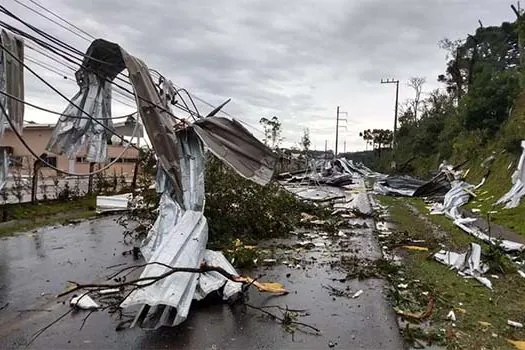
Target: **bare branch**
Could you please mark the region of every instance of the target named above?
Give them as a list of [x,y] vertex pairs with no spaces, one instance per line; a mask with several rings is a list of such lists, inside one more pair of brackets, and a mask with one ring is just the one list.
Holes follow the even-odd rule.
[[[313,330],[318,334],[322,332],[317,328],[308,324],[301,322],[290,320],[289,319],[285,320],[285,319],[266,310],[262,307],[259,307],[252,305],[246,303],[245,305],[250,308],[253,309],[257,310],[269,316],[273,319],[275,319],[282,323],[284,325],[296,325],[308,328]],[[284,309],[288,312],[293,312],[289,309]]]
[[165,264],[152,262],[144,265],[158,264],[167,268],[169,270],[158,276],[144,277],[121,283],[99,283],[101,284],[94,283],[82,284],[72,281],[68,281],[76,286],[59,294],[58,297],[61,297],[83,289],[97,289],[95,290],[114,288],[122,288],[130,286],[134,286],[142,288],[152,285],[161,280],[173,274],[178,272],[201,273],[215,271],[226,277],[226,278],[235,282],[244,282],[240,276],[236,276],[219,267],[211,266],[204,264],[202,264],[200,268],[176,267],[172,267]]

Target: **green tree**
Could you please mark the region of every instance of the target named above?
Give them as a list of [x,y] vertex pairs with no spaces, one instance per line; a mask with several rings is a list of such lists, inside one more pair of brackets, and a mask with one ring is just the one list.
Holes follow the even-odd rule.
[[263,142],[269,147],[275,150],[278,149],[282,141],[281,135],[282,129],[282,125],[277,116],[274,116],[270,119],[264,117],[260,119],[259,123],[263,126],[264,130],[265,138],[264,136]]
[[305,128],[303,132],[303,136],[302,136],[300,145],[301,145],[302,150],[306,157],[307,157],[310,149],[311,144],[310,133],[308,128]]

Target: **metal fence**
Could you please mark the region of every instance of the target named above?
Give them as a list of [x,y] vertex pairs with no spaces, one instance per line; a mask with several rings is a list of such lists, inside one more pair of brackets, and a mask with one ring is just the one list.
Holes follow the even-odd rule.
[[[93,175],[91,189],[89,185],[89,178],[85,177],[63,177],[51,176],[45,177],[40,175],[35,189],[34,198],[38,201],[60,199],[66,199],[82,197],[90,193],[95,194],[104,194],[120,192],[128,188],[131,188],[132,182],[131,178],[116,175]],[[29,175],[11,174],[0,192],[0,204],[24,203],[31,202],[33,197],[33,177]]]

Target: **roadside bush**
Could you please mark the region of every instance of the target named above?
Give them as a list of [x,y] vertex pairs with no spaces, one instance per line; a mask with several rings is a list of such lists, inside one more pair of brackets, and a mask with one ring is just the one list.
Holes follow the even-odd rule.
[[282,236],[290,232],[299,224],[301,217],[301,212],[314,212],[314,207],[297,199],[294,195],[284,189],[278,183],[273,182],[265,186],[261,186],[243,178],[227,167],[214,157],[209,156],[207,160],[205,181],[206,195],[205,215],[208,219],[209,229],[209,239],[211,243],[219,244],[230,242],[233,237],[248,240],[264,239]]
[[[233,239],[237,238],[248,242],[286,235],[296,227],[300,222],[302,212],[312,213],[318,210],[312,205],[301,201],[284,189],[277,183],[271,183],[266,186],[261,186],[241,177],[225,166],[215,157],[209,156],[206,163],[205,182],[206,200],[204,213],[208,221],[210,245],[216,248],[221,248],[230,245]],[[140,188],[137,192],[141,208],[133,209],[119,221],[127,230],[125,234],[138,238],[143,238],[153,223],[158,214],[156,210],[143,208],[148,205],[157,206],[159,196],[153,191],[148,189],[151,183],[152,178],[151,174],[143,173],[139,179]]]

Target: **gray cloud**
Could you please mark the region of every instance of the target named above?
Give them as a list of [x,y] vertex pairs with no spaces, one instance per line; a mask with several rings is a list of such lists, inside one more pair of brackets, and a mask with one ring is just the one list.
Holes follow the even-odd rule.
[[[401,101],[411,94],[405,83],[411,76],[427,76],[427,90],[438,87],[435,77],[445,68],[444,53],[437,46],[437,41],[444,37],[459,38],[475,30],[479,18],[487,26],[514,19],[507,0],[478,0],[475,7],[470,0],[352,0],[313,1],[309,0],[268,1],[205,0],[189,2],[174,1],[100,0],[85,1],[47,0],[46,6],[97,37],[117,42],[131,53],[144,59],[148,64],[198,96],[217,104],[230,97],[234,100],[225,109],[259,130],[258,120],[263,116],[278,115],[282,121],[287,143],[298,142],[304,128],[309,128],[314,146],[324,148],[324,141],[329,139],[329,147],[333,147],[336,105],[349,113],[348,131],[341,130],[342,140],[347,140],[347,149],[364,148],[357,134],[364,128],[392,127],[393,87],[381,86],[378,81],[385,76],[401,79]],[[11,1],[7,0],[5,6],[46,31],[83,50],[90,44]],[[60,106],[62,100],[45,89],[33,77],[26,80],[28,100],[43,101],[53,106]],[[52,73],[46,73],[51,82],[70,95],[77,91],[76,84]],[[51,122],[55,117],[32,113],[32,119]],[[45,59],[28,49],[28,55]],[[210,108],[199,104],[202,111]],[[116,111],[130,110],[116,107]]]

